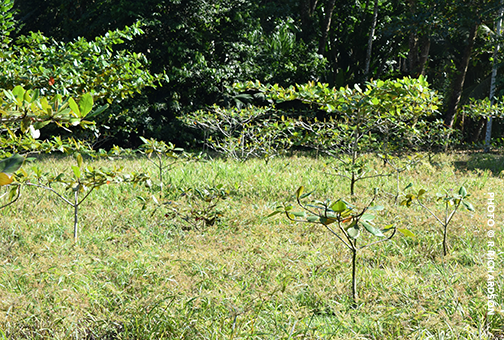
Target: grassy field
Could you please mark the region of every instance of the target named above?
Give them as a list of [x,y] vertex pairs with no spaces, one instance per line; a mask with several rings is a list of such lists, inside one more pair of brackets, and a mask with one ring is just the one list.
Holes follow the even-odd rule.
[[[504,249],[503,207],[504,187],[500,178],[504,165],[504,157],[497,155],[470,154],[438,155],[401,174],[400,187],[413,183],[413,189],[425,189],[431,195],[465,185],[476,212],[459,210],[449,227],[450,255],[442,257],[441,230],[434,218],[417,205],[407,208],[394,203],[395,177],[382,177],[358,182],[356,202],[367,202],[374,186],[382,189],[378,202],[386,207],[376,223],[383,226],[392,223],[412,231],[417,237],[409,238],[398,233],[392,240],[364,249],[358,257],[358,307],[352,308],[350,279],[351,275],[351,253],[321,226],[289,222],[282,214],[266,219],[279,203],[293,200],[294,191],[302,184],[319,199],[346,197],[348,201],[348,180],[334,175],[328,160],[299,154],[269,161],[251,160],[245,163],[217,160],[179,165],[170,172],[165,184],[166,199],[183,205],[185,196],[179,195],[181,188],[202,188],[220,185],[229,190],[229,197],[218,204],[222,216],[214,225],[190,231],[182,219],[170,220],[150,203],[143,211],[140,196],[147,197],[152,194],[146,187],[127,184],[105,186],[93,192],[79,209],[80,236],[77,245],[73,241],[73,210],[52,193],[36,188],[26,188],[19,202],[0,211],[0,339],[504,339],[503,287]],[[495,240],[497,300],[495,315],[487,315],[488,240]],[[110,161],[85,161],[98,165],[122,165],[126,171],[156,171],[145,158]],[[36,162],[39,166],[54,172],[70,169],[74,160],[45,157]],[[495,194],[496,224],[492,229],[487,224],[487,199],[490,192]],[[426,202],[438,215],[443,213],[432,199]],[[371,159],[376,171],[390,170]],[[495,238],[488,238],[488,230],[495,230]]]

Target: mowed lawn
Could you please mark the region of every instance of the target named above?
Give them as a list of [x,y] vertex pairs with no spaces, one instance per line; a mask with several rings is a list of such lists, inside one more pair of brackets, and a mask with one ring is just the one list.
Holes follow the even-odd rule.
[[[36,188],[24,188],[19,201],[0,211],[0,339],[504,339],[504,277],[504,187],[500,176],[504,166],[504,157],[497,154],[462,153],[427,156],[416,166],[400,174],[398,184],[395,176],[374,178],[357,182],[356,198],[349,197],[349,181],[335,174],[333,159],[300,154],[269,160],[250,160],[243,163],[218,159],[177,165],[165,175],[163,199],[155,189],[129,184],[110,184],[95,190],[79,208],[79,241],[73,243],[73,209],[52,193]],[[321,225],[290,222],[284,215],[267,216],[286,201],[295,204],[294,193],[301,184],[319,200],[344,198],[361,206],[369,201],[375,187],[380,189],[376,202],[386,208],[376,219],[377,226],[394,225],[411,230],[417,237],[409,238],[398,232],[392,240],[363,249],[358,258],[358,306],[353,309],[351,297],[351,253]],[[475,207],[475,213],[460,208],[448,228],[449,255],[442,257],[442,231],[436,219],[418,205],[400,206],[402,191],[410,183],[414,184],[407,192],[427,189],[426,205],[440,217],[445,211],[435,201],[435,194],[456,191],[463,185],[471,195],[468,200]],[[188,212],[187,189],[210,189],[221,185],[230,194],[215,207],[221,216],[215,223],[195,229],[190,221],[170,218],[173,208]],[[149,172],[155,185],[157,181],[156,169],[143,157],[112,160],[84,160],[94,166],[122,166],[125,172]],[[63,170],[72,175],[73,158],[42,157],[34,163],[54,175]],[[488,315],[488,250],[496,250],[495,270],[496,300],[495,315]],[[370,174],[394,172],[369,155]],[[491,192],[495,198],[495,226],[488,226],[487,208]],[[377,239],[373,236],[364,236],[363,244]],[[163,205],[156,209],[152,195]],[[394,200],[399,185],[400,199]],[[491,239],[488,231],[496,232]],[[23,166],[28,171],[32,164]]]

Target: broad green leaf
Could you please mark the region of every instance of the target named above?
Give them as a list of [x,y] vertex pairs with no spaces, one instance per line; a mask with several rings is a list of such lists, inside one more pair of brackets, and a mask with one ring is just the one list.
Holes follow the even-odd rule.
[[465,206],[467,210],[472,211],[474,212],[475,210],[473,206],[470,202],[464,201],[462,201],[462,204]]
[[151,144],[148,142],[150,141],[145,138],[141,136],[139,138],[141,139],[143,143],[149,145],[147,144]]
[[29,128],[30,127],[32,122],[30,118],[31,117],[25,116],[21,121],[20,128],[23,133],[27,132]]
[[19,85],[12,90],[12,94],[15,96],[16,103],[17,101],[18,106],[22,106],[22,99],[24,96],[25,90]]
[[10,157],[2,160],[0,160],[0,172],[2,172],[6,174],[12,174],[16,172],[22,165],[24,161],[24,157],[17,154],[15,154]]
[[336,219],[323,217],[320,217],[320,222],[325,225],[328,225],[333,223],[336,222]]
[[47,121],[37,122],[33,125],[34,128],[38,130],[52,122],[49,120],[45,120]]
[[351,238],[356,239],[359,237],[360,233],[360,231],[356,224],[354,224],[346,230],[348,234]]
[[68,103],[71,109],[77,116],[77,117],[82,118],[82,116],[79,107],[73,98],[70,98],[68,101]]
[[322,217],[312,215],[310,216],[309,216],[305,219],[309,222],[318,222],[322,220]]
[[465,187],[463,186],[461,186],[459,190],[459,195],[463,196],[461,197],[464,198],[467,196],[467,191]]
[[2,172],[0,172],[0,186],[8,185],[9,184],[13,182],[12,176],[10,176]]
[[83,162],[83,158],[81,154],[79,153],[78,152],[75,156],[75,157],[77,161],[79,169],[81,167],[82,167]]
[[312,190],[311,192],[305,193],[303,193],[300,197],[300,199],[303,199],[309,196],[314,192]]
[[365,213],[360,217],[361,222],[362,221],[370,221],[374,219],[376,217],[373,214]]
[[98,115],[107,109],[109,106],[108,104],[98,107],[97,109],[90,113],[85,116],[88,119],[92,118]]
[[346,205],[343,201],[339,200],[335,202],[330,206],[330,209],[334,211],[334,212],[341,213],[346,210],[347,210],[347,206]]
[[404,235],[404,236],[411,237],[416,237],[416,235],[407,229],[403,229],[400,228],[396,229]]
[[384,232],[386,232],[392,229],[394,229],[394,224],[391,224],[386,226],[381,230]]
[[296,194],[296,198],[299,200],[304,190],[304,186],[301,186],[297,189]]
[[267,216],[265,217],[268,218],[269,218],[283,212],[284,211],[280,211],[278,210],[273,212]]
[[72,169],[76,178],[80,178],[81,176],[81,172],[79,167],[74,165],[73,167],[72,165]]
[[79,102],[79,106],[81,117],[85,117],[91,110],[93,106],[93,98],[91,94],[87,93],[81,97],[81,98]]
[[294,216],[297,217],[305,217],[306,215],[306,213],[304,212],[289,212],[289,214]]
[[418,193],[418,198],[421,198],[427,191],[423,189],[420,189]]
[[367,231],[376,236],[384,236],[384,235],[380,229],[376,228],[369,223],[368,221],[364,220],[360,220],[360,223],[364,226]]
[[368,210],[375,211],[380,211],[385,209],[384,206],[378,205],[374,206],[367,207],[369,208],[366,210],[370,211]]

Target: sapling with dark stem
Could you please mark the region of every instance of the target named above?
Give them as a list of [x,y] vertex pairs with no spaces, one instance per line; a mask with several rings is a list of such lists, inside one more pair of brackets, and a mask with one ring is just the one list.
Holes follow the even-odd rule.
[[[61,173],[56,176],[52,176],[46,173],[43,173],[41,169],[35,166],[32,169],[37,179],[37,183],[33,183],[27,180],[24,185],[41,188],[52,192],[67,204],[73,208],[74,221],[73,228],[73,233],[74,243],[77,243],[78,237],[78,221],[79,207],[89,196],[94,190],[113,181],[118,182],[131,182],[136,184],[145,181],[148,177],[143,174],[126,175],[120,178],[121,169],[115,169],[111,170],[100,167],[96,169],[91,166],[83,168],[83,159],[80,154],[76,154],[77,165],[72,166],[72,176],[68,177],[65,173]],[[73,192],[68,198],[53,187],[53,183],[59,183],[64,185],[65,190]]]
[[[374,203],[377,196],[377,190],[369,203],[361,210],[356,210],[355,206],[341,199],[333,202],[329,200],[325,201],[315,201],[310,204],[305,204],[301,201],[312,193],[303,194],[304,190],[302,185],[296,192],[296,198],[298,205],[305,211],[299,212],[294,212],[292,205],[279,206],[276,211],[269,215],[268,217],[284,212],[288,219],[292,221],[299,222],[321,224],[333,235],[350,250],[352,257],[352,276],[351,283],[352,299],[355,307],[358,299],[357,288],[357,256],[359,251],[367,247],[390,240],[398,230],[407,236],[414,235],[406,229],[399,229],[393,225],[389,225],[382,229],[377,228],[373,221],[375,216],[372,212],[382,211],[384,207]],[[372,235],[381,238],[375,241],[362,245],[358,245],[358,239],[363,229]],[[389,237],[383,234],[390,231]],[[337,227],[332,227],[333,223]]]
[[[158,141],[152,138],[149,140],[143,137],[140,137],[144,144],[142,144],[141,148],[146,155],[148,156],[148,160],[156,166],[158,172],[160,192],[160,195],[162,195],[163,189],[164,178],[163,178],[165,171],[172,169],[175,164],[180,160],[180,156],[178,153],[184,150],[180,148],[177,148],[171,143],[166,144],[164,141]],[[163,161],[165,156],[169,161],[167,162]]]
[[[447,238],[448,230],[448,226],[452,220],[455,214],[458,210],[461,204],[469,211],[475,211],[471,203],[466,201],[465,199],[470,196],[463,185],[459,189],[458,194],[450,194],[448,191],[443,194],[438,193],[436,201],[444,203],[444,216],[440,217],[427,207],[423,201],[426,190],[420,189],[417,195],[410,194],[406,195],[406,199],[401,202],[401,204],[410,207],[415,199],[422,208],[426,210],[429,214],[435,218],[438,223],[442,226],[443,234],[443,239],[442,243],[443,247],[443,255],[446,256],[449,252],[449,248]],[[454,207],[451,210],[450,207]]]

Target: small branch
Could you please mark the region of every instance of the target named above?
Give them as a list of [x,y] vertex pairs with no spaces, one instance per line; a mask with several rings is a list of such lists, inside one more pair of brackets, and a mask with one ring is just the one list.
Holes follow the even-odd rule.
[[[21,188],[22,187],[18,186],[17,193],[16,197],[10,202],[2,206],[0,206],[0,210],[16,202],[19,198],[21,194]],[[2,196],[3,198],[3,195]]]
[[342,227],[340,222],[338,222],[338,225],[342,233],[344,234],[348,241],[349,245],[344,241],[342,239],[342,242],[346,244],[348,248],[352,251],[356,251],[354,244],[352,241],[352,240],[348,234],[343,227]]
[[[351,250],[353,250],[351,243],[349,244],[344,240],[334,231],[327,225],[325,224],[323,224],[326,228],[327,229],[334,235],[346,246]],[[346,233],[344,233],[346,237],[347,236],[348,237]]]
[[395,234],[397,230],[397,228],[394,228],[393,233],[387,238],[379,240],[376,241],[362,246],[359,249],[359,250],[376,244],[387,241],[391,240],[392,238]]
[[55,190],[52,187],[28,182],[27,181],[26,185],[31,186],[33,186],[48,190],[54,193],[55,194],[65,202],[73,207],[75,205]]
[[[97,186],[93,186],[86,194],[76,205],[79,206],[91,193],[96,187]],[[76,192],[78,192],[77,190]]]
[[442,226],[444,226],[444,222],[439,219],[431,210],[427,207],[418,199],[419,204],[431,214]]
[[78,237],[78,207],[80,203],[78,203],[78,187],[76,191],[75,189],[74,198],[74,206],[73,204],[74,210],[74,243],[77,243]]

